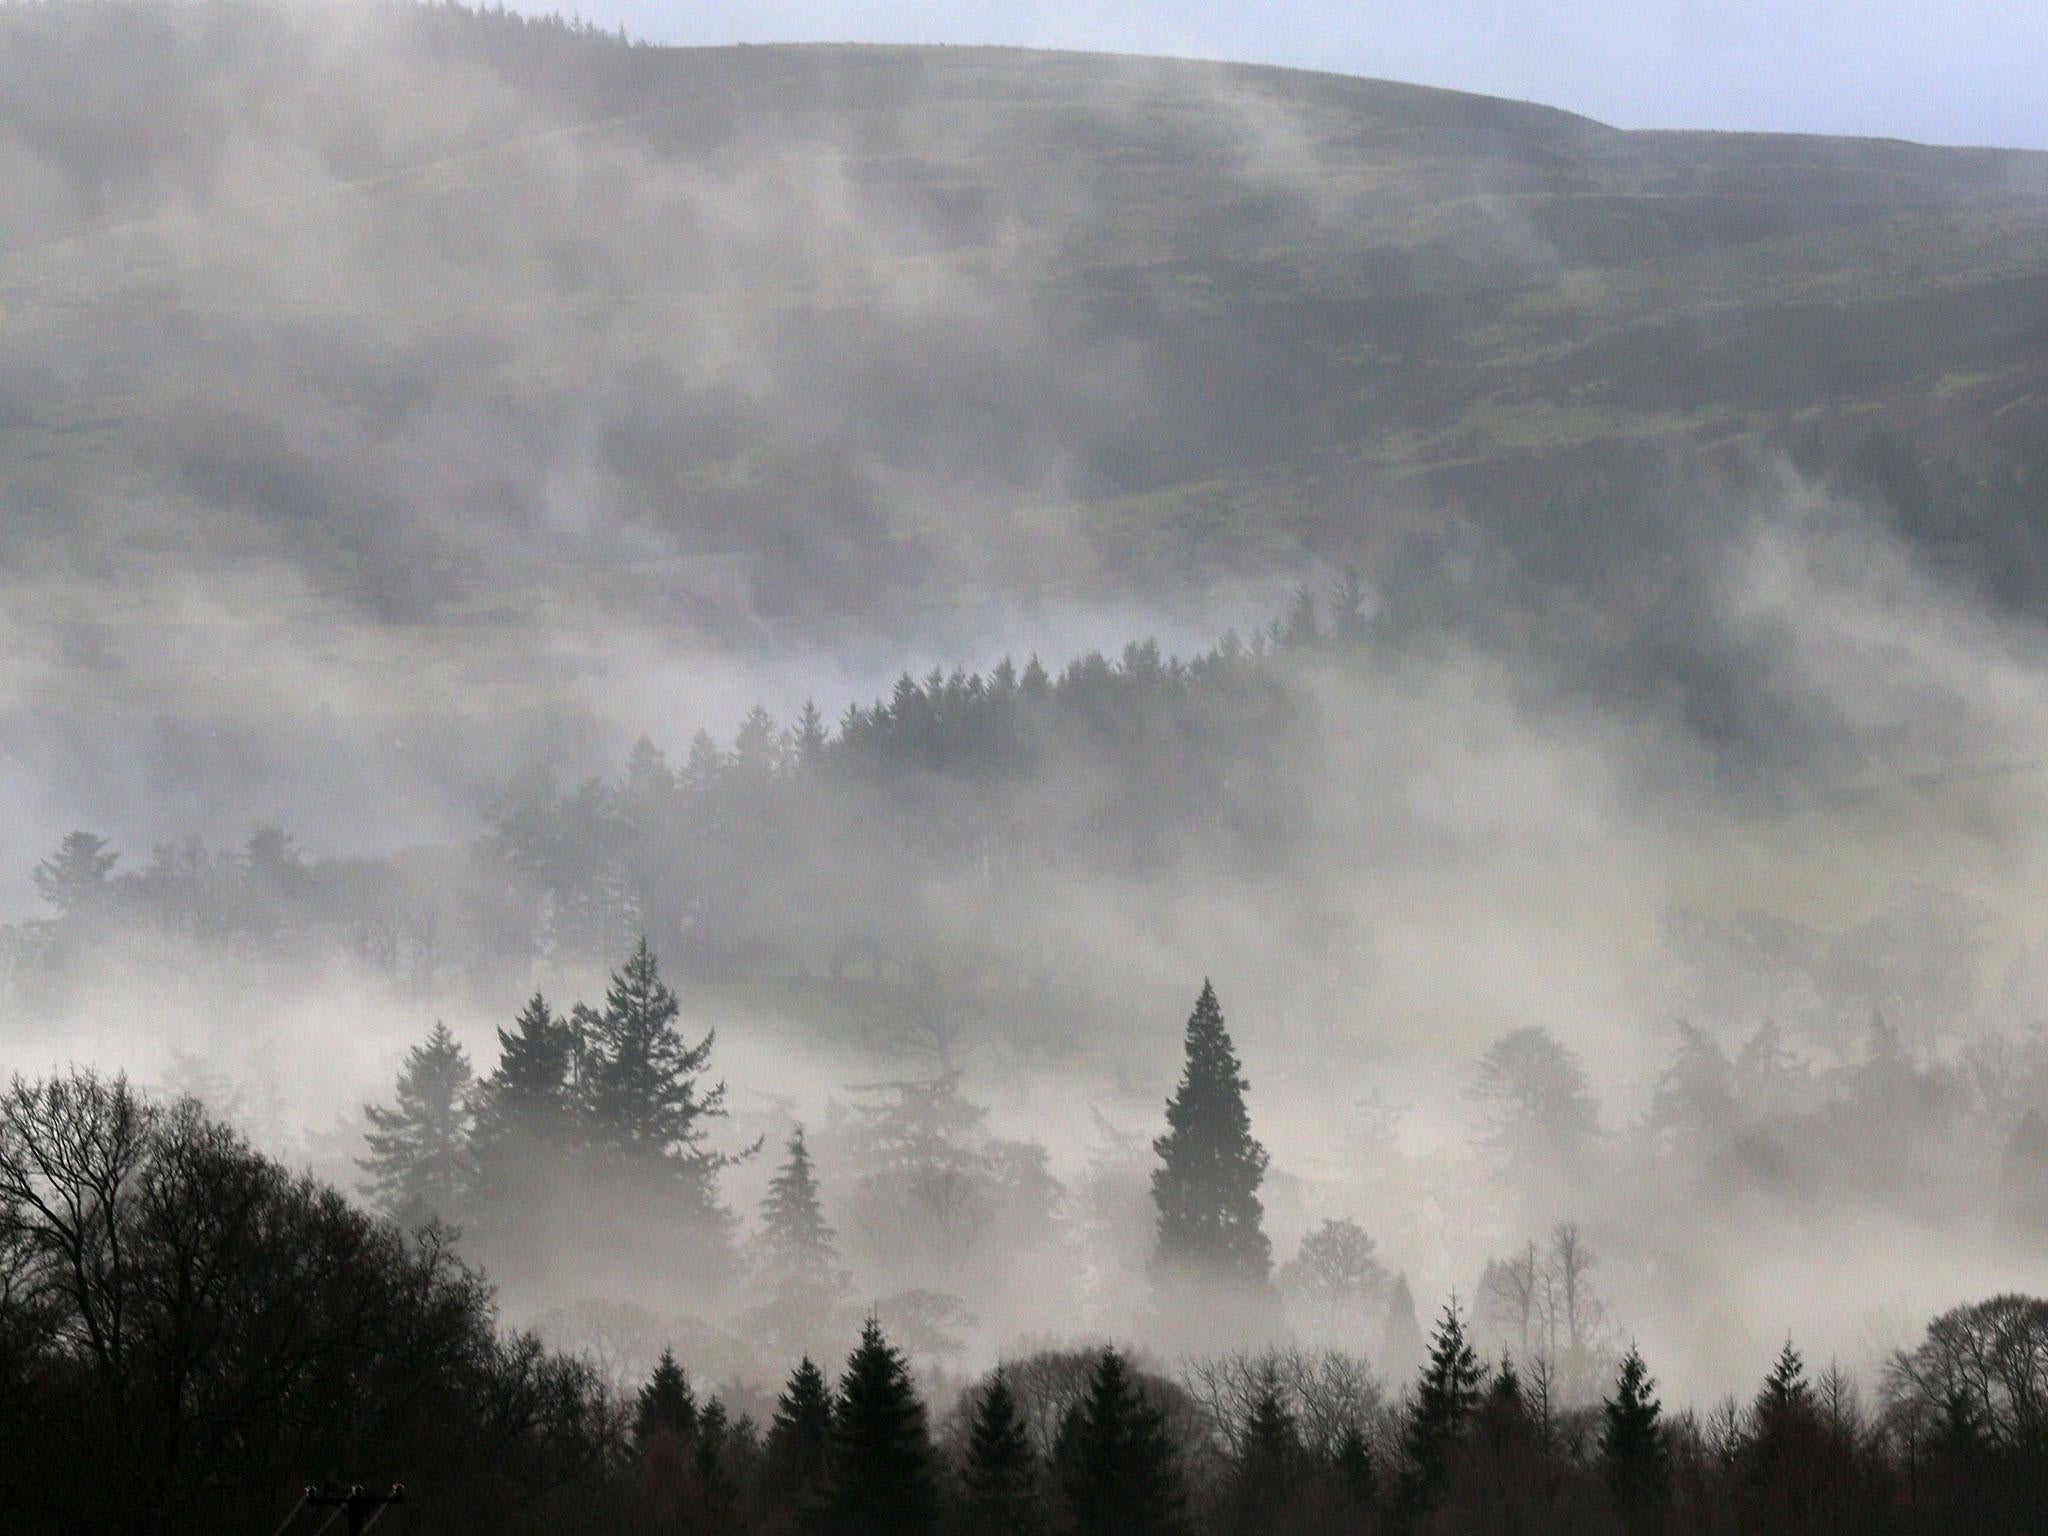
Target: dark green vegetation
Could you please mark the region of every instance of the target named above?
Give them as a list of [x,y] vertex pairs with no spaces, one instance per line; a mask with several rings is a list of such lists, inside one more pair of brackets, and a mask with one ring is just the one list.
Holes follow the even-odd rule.
[[159,1109],[117,1082],[77,1075],[14,1086],[0,1103],[0,1480],[10,1532],[259,1533],[317,1526],[297,1491],[308,1479],[408,1483],[407,1513],[441,1531],[644,1533],[1140,1533],[1335,1532],[2016,1533],[2035,1529],[2048,1489],[2048,1303],[2010,1294],[1946,1312],[1893,1361],[1869,1406],[1837,1370],[1813,1379],[1789,1342],[1750,1403],[1667,1414],[1633,1349],[1600,1403],[1561,1405],[1549,1374],[1481,1361],[1449,1306],[1418,1376],[1396,1399],[1356,1361],[1286,1350],[1193,1361],[1176,1381],[1112,1348],[1036,1350],[976,1382],[919,1379],[871,1319],[835,1386],[806,1358],[791,1374],[767,1428],[726,1401],[746,1383],[703,1394],[671,1351],[627,1393],[592,1368],[497,1327],[489,1288],[450,1254],[438,1227],[407,1232],[354,1210],[334,1191],[290,1175],[189,1104]]

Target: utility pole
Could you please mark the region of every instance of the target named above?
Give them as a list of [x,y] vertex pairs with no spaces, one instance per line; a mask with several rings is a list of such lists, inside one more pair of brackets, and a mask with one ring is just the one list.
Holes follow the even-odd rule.
[[404,1503],[404,1486],[395,1483],[387,1493],[372,1494],[362,1484],[355,1484],[344,1494],[328,1494],[309,1486],[305,1491],[305,1502],[308,1507],[336,1508],[347,1517],[349,1536],[361,1536],[369,1524],[385,1506]]

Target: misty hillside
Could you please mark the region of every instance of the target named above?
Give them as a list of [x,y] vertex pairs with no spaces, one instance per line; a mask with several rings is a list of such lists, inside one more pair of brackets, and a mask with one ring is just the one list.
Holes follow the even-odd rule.
[[11,610],[74,615],[82,587],[122,618],[142,579],[243,566],[283,622],[328,603],[370,622],[499,622],[579,598],[723,636],[983,601],[1155,589],[1191,575],[1373,561],[1401,530],[1456,514],[1509,520],[1665,447],[1707,450],[1890,427],[1922,454],[2031,469],[2048,407],[2048,156],[1809,138],[1624,132],[1545,108],[1382,82],[1210,64],[972,49],[632,47],[606,36],[437,10],[140,4],[10,7],[0,21],[1,469]]
[[1741,745],[1813,733],[1712,614],[1740,522],[1787,464],[1879,516],[1938,570],[2028,610],[2048,591],[2040,454],[2048,362],[2048,157],[1805,138],[1619,132],[1560,111],[1410,86],[1229,65],[975,49],[641,47],[591,31],[436,7],[117,2],[8,6],[0,15],[0,732],[17,802],[11,867],[83,819],[153,837],[285,818],[331,846],[471,831],[516,754],[609,771],[639,730],[729,729],[751,703],[868,697],[902,666],[1122,642],[1161,624],[1190,648],[1356,566],[1390,622],[1461,628]]

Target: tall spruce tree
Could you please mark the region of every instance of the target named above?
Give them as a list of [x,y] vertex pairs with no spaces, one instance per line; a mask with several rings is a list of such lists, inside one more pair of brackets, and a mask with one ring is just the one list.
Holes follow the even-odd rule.
[[962,1477],[962,1513],[964,1527],[975,1536],[1026,1536],[1042,1527],[1035,1460],[1022,1415],[1004,1369],[998,1366],[975,1402]]
[[1446,1306],[1432,1336],[1429,1355],[1406,1413],[1402,1438],[1408,1461],[1408,1497],[1412,1508],[1426,1507],[1444,1487],[1453,1450],[1466,1433],[1479,1402],[1485,1371],[1467,1338],[1455,1299]]
[[834,1407],[832,1391],[819,1367],[806,1354],[795,1369],[778,1399],[767,1437],[766,1452],[781,1488],[794,1497],[800,1508],[806,1505],[825,1481]]
[[469,1099],[473,1075],[467,1056],[444,1024],[436,1022],[426,1041],[410,1050],[397,1079],[394,1106],[364,1106],[372,1127],[366,1135],[368,1155],[357,1164],[370,1176],[361,1187],[387,1215],[407,1226],[435,1218],[454,1220],[460,1213],[471,1189],[469,1141],[471,1122]]
[[1183,1498],[1175,1453],[1162,1414],[1132,1377],[1126,1360],[1118,1350],[1106,1350],[1092,1375],[1086,1396],[1069,1410],[1059,1432],[1056,1456],[1068,1510],[1078,1536],[1173,1536],[1183,1528]]
[[670,1347],[664,1349],[646,1383],[641,1387],[635,1402],[634,1443],[644,1453],[661,1440],[683,1445],[695,1440],[700,1416],[692,1386]]
[[833,1232],[826,1220],[803,1129],[798,1125],[788,1144],[788,1159],[774,1177],[762,1205],[763,1225],[757,1253],[760,1282],[772,1323],[779,1327],[828,1324],[849,1295],[850,1278],[838,1261]]
[[1263,1208],[1258,1194],[1269,1156],[1252,1134],[1244,1094],[1247,1087],[1212,985],[1206,980],[1186,1027],[1184,1072],[1166,1110],[1168,1130],[1153,1142],[1161,1163],[1151,1177],[1157,1217],[1154,1273],[1198,1278],[1262,1291],[1271,1279],[1271,1247],[1262,1227]]
[[938,1502],[933,1454],[925,1407],[914,1388],[904,1356],[885,1341],[877,1321],[869,1319],[843,1376],[836,1401],[828,1455],[828,1485],[819,1523],[830,1536],[919,1536],[936,1528]]
[[660,978],[656,960],[643,937],[622,970],[614,973],[602,1011],[580,1017],[586,1055],[584,1095],[587,1140],[599,1167],[638,1186],[664,1191],[696,1234],[722,1233],[730,1221],[717,1195],[716,1173],[738,1159],[706,1149],[707,1121],[723,1116],[724,1085],[702,1082],[716,1035],[709,1031],[694,1046],[686,1043],[677,1025],[680,1008],[674,993]]
[[1296,1495],[1303,1467],[1303,1448],[1297,1421],[1284,1396],[1276,1366],[1269,1361],[1261,1370],[1251,1404],[1240,1428],[1238,1449],[1230,1471],[1225,1502],[1225,1526],[1248,1533],[1262,1533],[1270,1529],[1275,1510],[1286,1506]]
[[554,1014],[544,998],[536,992],[516,1018],[511,1029],[498,1028],[499,1064],[478,1084],[472,1145],[479,1197],[484,1203],[514,1201],[528,1196],[543,1169],[554,1169],[573,1146],[576,1128],[572,1078],[574,1036],[566,1022]]
[[1632,1342],[1619,1368],[1612,1395],[1604,1400],[1599,1445],[1604,1471],[1618,1506],[1629,1513],[1660,1502],[1667,1488],[1668,1460],[1655,1385],[1637,1348]]

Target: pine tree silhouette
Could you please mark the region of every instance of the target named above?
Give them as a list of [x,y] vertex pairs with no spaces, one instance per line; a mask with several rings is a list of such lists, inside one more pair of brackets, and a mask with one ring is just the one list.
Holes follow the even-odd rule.
[[937,1494],[926,1410],[916,1392],[903,1356],[886,1342],[876,1321],[868,1320],[839,1387],[828,1450],[828,1485],[820,1525],[831,1536],[916,1536],[936,1528]]
[[1468,1341],[1455,1299],[1447,1304],[1432,1336],[1429,1354],[1406,1414],[1403,1441],[1409,1464],[1407,1493],[1411,1507],[1424,1508],[1443,1488],[1453,1450],[1466,1433],[1479,1399],[1485,1371]]
[[966,1459],[962,1472],[963,1516],[966,1529],[980,1536],[1025,1536],[1041,1527],[1035,1460],[1021,1413],[1005,1372],[999,1365],[977,1399],[970,1425]]
[[1086,1397],[1069,1411],[1061,1427],[1056,1455],[1068,1509],[1078,1536],[1169,1536],[1182,1530],[1182,1497],[1175,1455],[1160,1412],[1131,1378],[1127,1362],[1118,1350],[1107,1349],[1092,1376]]
[[640,1389],[635,1403],[634,1443],[644,1453],[661,1440],[686,1445],[696,1438],[700,1416],[693,1390],[672,1349],[665,1347],[648,1381]]
[[1269,1362],[1261,1370],[1255,1395],[1241,1427],[1238,1450],[1231,1469],[1226,1504],[1226,1523],[1233,1529],[1259,1533],[1270,1528],[1274,1509],[1283,1508],[1296,1495],[1303,1453],[1297,1422],[1283,1395],[1276,1368]]
[[763,1229],[758,1242],[760,1277],[771,1308],[786,1315],[777,1322],[827,1323],[846,1297],[851,1280],[838,1262],[832,1230],[826,1221],[802,1126],[798,1126],[789,1141],[787,1161],[772,1180],[762,1206]]
[[1372,1451],[1361,1425],[1354,1420],[1346,1424],[1332,1454],[1332,1469],[1342,1507],[1355,1515],[1371,1508],[1377,1492],[1378,1471]]
[[730,1218],[718,1202],[715,1175],[738,1158],[706,1150],[707,1120],[723,1116],[724,1084],[702,1085],[715,1037],[710,1031],[694,1045],[685,1044],[676,1023],[680,1010],[675,995],[660,978],[657,962],[643,937],[622,970],[614,974],[602,1012],[582,1016],[588,1062],[585,1101],[589,1140],[601,1168],[670,1192],[685,1218],[700,1234],[725,1228]]
[[394,1107],[364,1106],[372,1128],[367,1134],[368,1155],[357,1164],[371,1177],[361,1187],[384,1212],[406,1226],[436,1217],[452,1221],[461,1211],[471,1188],[469,1091],[474,1076],[465,1053],[444,1024],[437,1022],[424,1043],[411,1049],[396,1082],[396,1099]]
[[819,1486],[825,1474],[834,1407],[831,1390],[820,1368],[807,1355],[802,1358],[779,1397],[767,1438],[766,1453],[786,1485],[809,1492]]
[[1604,1400],[1599,1446],[1608,1481],[1618,1505],[1626,1512],[1650,1506],[1662,1499],[1667,1485],[1667,1450],[1660,1422],[1661,1406],[1654,1392],[1655,1385],[1637,1349],[1632,1343],[1619,1368],[1612,1396]]
[[472,1144],[478,1191],[484,1201],[507,1201],[525,1196],[544,1167],[555,1165],[571,1150],[576,1132],[571,1080],[574,1040],[568,1025],[556,1016],[537,992],[518,1014],[511,1029],[498,1028],[500,1055],[496,1068],[478,1086]]
[[1271,1247],[1262,1227],[1263,1208],[1257,1193],[1269,1161],[1265,1149],[1253,1138],[1243,1092],[1249,1086],[1241,1074],[1213,987],[1206,979],[1186,1028],[1184,1072],[1166,1110],[1168,1130],[1153,1143],[1162,1165],[1152,1173],[1152,1192],[1157,1213],[1156,1274],[1197,1276],[1250,1289],[1264,1289],[1271,1277]]

